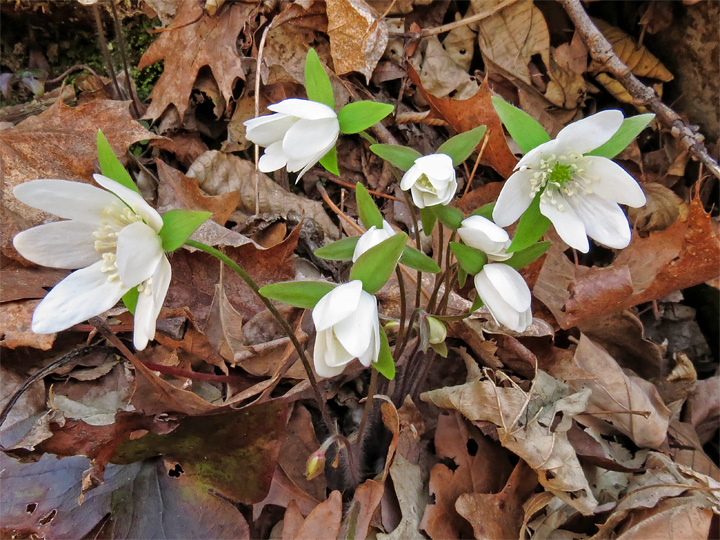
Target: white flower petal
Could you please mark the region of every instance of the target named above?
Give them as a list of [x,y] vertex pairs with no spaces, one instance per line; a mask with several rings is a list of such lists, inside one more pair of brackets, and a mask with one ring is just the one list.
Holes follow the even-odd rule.
[[113,307],[128,290],[119,280],[109,281],[106,273],[101,272],[104,262],[100,260],[91,266],[75,271],[59,283],[48,293],[35,310],[32,321],[32,330],[36,333],[53,333],[63,330],[104,312]]
[[553,224],[558,234],[566,244],[586,254],[589,249],[589,244],[583,222],[570,204],[570,200],[574,200],[574,196],[566,199],[562,199],[560,203],[565,208],[561,211],[556,207],[558,206],[545,202],[541,198],[540,207],[540,212],[548,218]]
[[502,227],[507,226],[515,222],[527,209],[533,200],[533,195],[530,180],[535,171],[526,169],[517,171],[510,176],[505,183],[501,191],[492,213],[493,221],[498,225]]
[[483,216],[476,215],[469,217],[462,221],[461,226],[457,231],[460,237],[463,241],[467,245],[480,250],[488,254],[502,257],[506,259],[513,255],[504,253],[511,243],[508,233],[503,229]]
[[309,170],[321,159],[335,146],[336,140],[334,140],[329,143],[327,147],[322,149],[316,154],[312,156],[308,159],[308,163],[298,174],[296,178],[296,184],[303,177],[305,173]]
[[486,306],[497,323],[502,324],[510,328],[514,328],[518,326],[520,318],[518,311],[516,310],[506,302],[503,296],[495,287],[489,279],[484,270],[475,276],[474,280],[475,288]]
[[356,262],[361,255],[370,249],[391,237],[395,234],[389,224],[385,220],[384,223],[383,229],[378,230],[374,225],[369,229],[359,238],[354,251],[352,261]]
[[361,357],[368,349],[371,343],[371,339],[373,334],[373,326],[378,316],[377,305],[377,301],[373,295],[363,291],[360,296],[358,304],[353,314],[339,322],[333,327],[336,339],[339,341],[343,348],[355,357]]
[[515,167],[515,171],[521,170],[528,167],[534,169],[539,169],[540,160],[546,159],[553,154],[557,153],[559,144],[557,140],[554,139],[539,145],[531,150],[522,157]]
[[419,165],[415,164],[409,169],[405,173],[402,178],[400,186],[402,190],[407,190],[411,188],[420,177],[424,173],[422,169]]
[[98,224],[104,219],[103,212],[108,207],[122,208],[122,202],[113,194],[89,184],[78,182],[54,179],[40,179],[23,183],[16,186],[13,191],[14,196],[23,203],[33,207],[53,214],[62,218]]
[[615,203],[593,194],[575,196],[570,201],[577,214],[583,221],[587,235],[600,243],[612,248],[620,249],[626,247],[631,241],[631,232],[628,220],[622,209]]
[[290,172],[298,171],[310,163],[313,158],[319,154],[318,160],[323,155],[336,143],[339,132],[339,125],[336,118],[313,120],[301,119],[288,130],[283,140],[283,151],[288,160],[287,167]]
[[596,156],[586,156],[587,164],[587,176],[599,178],[591,185],[593,193],[605,199],[633,207],[640,207],[646,205],[646,197],[642,189],[636,180],[619,165],[607,158]]
[[135,222],[123,228],[118,235],[117,241],[116,262],[120,279],[128,288],[132,288],[153,275],[163,254],[161,240],[154,230],[142,222]]
[[432,179],[436,179],[447,180],[454,171],[453,163],[451,157],[445,154],[439,153],[441,154],[431,154],[420,157],[415,160],[415,165],[419,166],[428,177]]
[[259,158],[258,167],[261,172],[272,172],[280,169],[287,164],[287,159],[283,152],[282,145],[282,140],[270,144],[264,151],[264,154]]
[[521,274],[511,267],[505,264],[499,263],[489,263],[484,266],[482,270],[494,287],[503,297],[506,302],[514,309],[519,312],[523,312],[530,308],[531,302],[531,294],[528,286]]
[[72,220],[55,222],[42,225],[23,231],[14,237],[13,244],[17,251],[25,258],[37,264],[56,268],[75,269],[88,266],[101,259],[100,254],[95,250],[93,234],[97,228],[97,224],[81,222]]
[[313,356],[315,371],[320,377],[329,378],[341,374],[344,370],[344,365],[340,366],[329,366],[325,360],[327,356],[327,344],[328,334],[332,333],[331,329],[317,333],[315,343]]
[[93,177],[96,182],[104,188],[113,193],[145,220],[149,226],[158,232],[162,229],[163,223],[162,219],[158,212],[147,203],[140,194],[126,187],[111,179],[99,174],[94,174]]
[[324,331],[340,321],[351,315],[356,309],[362,290],[362,282],[359,280],[355,280],[348,283],[338,286],[321,298],[313,309],[312,314],[313,321],[318,332]]
[[337,367],[344,366],[352,361],[356,357],[344,348],[335,335],[334,327],[322,333],[325,339],[325,353],[323,361],[328,367]]
[[166,256],[162,256],[155,272],[152,277],[152,281],[150,289],[151,294],[147,294],[143,292],[139,294],[134,319],[134,330],[133,341],[134,345],[137,350],[142,350],[146,347],[148,342],[154,338],[156,331],[157,318],[160,312],[171,281],[171,266]]
[[581,154],[584,154],[600,146],[609,140],[618,130],[622,124],[624,119],[623,113],[618,110],[606,110],[572,123],[561,130],[557,135],[556,139],[562,147],[571,149]]
[[271,114],[251,119],[244,122],[246,129],[246,138],[252,142],[261,146],[266,147],[276,142],[281,141],[287,131],[295,122],[298,118],[281,113]]
[[327,105],[314,101],[295,98],[290,98],[269,106],[268,109],[274,112],[281,113],[303,119],[316,120],[333,118],[337,118],[335,111]]

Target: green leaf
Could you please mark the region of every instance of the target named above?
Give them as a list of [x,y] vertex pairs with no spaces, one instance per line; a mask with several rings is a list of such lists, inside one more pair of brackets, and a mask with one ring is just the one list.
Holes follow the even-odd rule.
[[434,228],[437,218],[434,211],[432,206],[428,207],[425,207],[420,210],[421,223],[423,228],[423,232],[426,236],[430,236]]
[[391,353],[387,336],[383,327],[381,325],[380,330],[380,335],[381,343],[379,355],[377,361],[372,364],[375,369],[386,378],[391,381],[395,376],[395,363]]
[[407,241],[407,234],[400,232],[371,248],[358,258],[351,269],[350,276],[350,281],[358,279],[363,282],[363,289],[370,294],[374,294],[382,288],[390,277],[402,253]]
[[509,133],[518,144],[524,153],[528,152],[539,145],[552,140],[549,136],[538,122],[525,112],[518,108],[508,103],[499,97],[493,96],[491,100],[496,111]]
[[619,130],[604,144],[588,153],[587,155],[606,157],[612,159],[627,147],[652,120],[656,116],[652,113],[648,113],[625,118]]
[[458,209],[453,207],[442,205],[434,205],[433,210],[438,220],[439,220],[447,227],[453,231],[456,231],[461,225],[464,218],[462,212]]
[[136,192],[140,193],[137,187],[129,174],[115,154],[101,130],[97,131],[97,146],[98,158],[102,174],[107,177]]
[[320,159],[319,162],[325,169],[331,173],[336,175],[340,175],[337,159],[337,152],[336,147],[334,147]]
[[333,90],[328,75],[323,67],[315,50],[310,48],[307,53],[305,65],[305,86],[307,95],[310,100],[322,103],[334,109],[335,105]]
[[370,101],[358,101],[360,102],[349,103],[338,112],[338,119],[341,132],[345,134],[354,134],[363,131],[384,119],[387,116],[392,113],[394,107],[388,104]]
[[448,354],[448,350],[447,345],[444,341],[440,343],[434,344],[430,344],[430,347],[438,354],[443,358],[447,358]]
[[352,259],[356,245],[360,237],[358,236],[354,236],[339,240],[315,250],[314,255],[320,258],[328,260],[347,261]]
[[536,243],[545,233],[548,229],[551,223],[549,219],[540,213],[539,205],[541,193],[538,193],[528,208],[523,214],[519,222],[512,242],[507,251],[509,253],[521,251]]
[[383,216],[369,193],[363,184],[357,183],[356,186],[356,200],[360,219],[367,230],[374,226],[378,229],[383,229]]
[[502,262],[516,269],[520,269],[533,262],[547,252],[553,243],[548,241],[546,242],[540,242],[532,245],[520,251],[514,253],[511,258]]
[[169,211],[162,216],[163,226],[159,234],[162,241],[162,246],[165,251],[170,252],[174,251],[183,245],[188,238],[194,233],[196,229],[212,215],[211,212],[203,211],[192,211],[176,209]]
[[128,291],[122,298],[123,303],[130,313],[134,315],[140,293],[137,287],[134,287]]
[[472,153],[479,144],[486,132],[487,128],[484,124],[466,132],[457,135],[448,140],[437,149],[436,153],[443,153],[450,156],[453,161],[453,165],[456,167],[463,163]]
[[270,299],[279,301],[299,308],[310,309],[314,308],[318,301],[336,287],[331,283],[315,281],[290,281],[288,282],[280,282],[264,286],[259,289],[259,293],[265,297]]
[[473,313],[479,309],[484,305],[484,303],[480,295],[476,293],[476,296],[470,309],[469,313]]
[[486,218],[492,221],[492,213],[494,209],[496,202],[491,202],[475,210],[471,215],[478,215]]
[[461,289],[462,288],[464,287],[467,280],[468,274],[462,267],[463,266],[458,265],[457,272],[458,285]]
[[369,147],[372,152],[401,170],[406,171],[414,165],[415,160],[423,155],[413,149],[400,145],[378,144],[374,144]]
[[450,248],[457,259],[460,266],[463,270],[469,274],[475,274],[479,273],[488,261],[486,254],[476,249],[466,245],[455,242],[450,242],[449,244]]
[[399,261],[400,263],[417,270],[429,273],[439,273],[441,269],[434,260],[420,251],[410,246],[406,246]]

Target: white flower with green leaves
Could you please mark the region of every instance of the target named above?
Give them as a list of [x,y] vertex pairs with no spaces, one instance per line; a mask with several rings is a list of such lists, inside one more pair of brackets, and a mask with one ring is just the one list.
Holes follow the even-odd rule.
[[438,205],[447,205],[453,198],[457,189],[457,180],[453,160],[449,155],[442,153],[436,153],[417,158],[411,168],[404,174],[400,185],[401,189],[411,192],[413,201],[418,208],[423,208]]
[[521,274],[507,264],[496,262],[485,264],[480,272],[475,275],[474,282],[477,293],[497,323],[501,324],[517,332],[523,332],[532,323],[531,300],[531,293],[527,284]]
[[76,270],[54,287],[37,306],[32,318],[32,330],[37,333],[53,333],[63,330],[108,310],[133,288],[140,290],[135,311],[134,346],[142,350],[155,335],[156,322],[171,280],[171,267],[165,254],[159,233],[163,227],[163,219],[139,194],[98,173],[94,178],[105,190],[88,184],[54,179],[43,179],[26,182],[15,187],[14,196],[25,204],[55,215],[66,220],[48,223],[26,230],[15,236],[13,243],[18,252],[29,261],[45,266]]
[[316,372],[323,377],[332,377],[342,373],[346,365],[356,358],[367,367],[378,360],[381,344],[377,302],[375,296],[363,290],[363,283],[359,279],[336,287],[322,297],[315,306],[312,312],[312,316],[317,332],[314,351],[314,364]]
[[482,251],[487,255],[489,261],[504,261],[510,259],[513,254],[506,251],[511,244],[511,239],[506,231],[485,217],[478,215],[473,215],[463,220],[460,227],[457,229],[457,233],[466,245]]
[[[507,226],[514,222],[528,209],[539,194],[539,212],[551,221],[559,235],[568,245],[582,252],[589,251],[589,237],[610,248],[624,248],[630,243],[631,230],[626,216],[619,204],[635,207],[643,206],[647,200],[638,182],[621,167],[603,155],[592,155],[593,153],[615,156],[620,150],[614,147],[612,152],[600,152],[600,147],[608,147],[612,138],[623,139],[623,149],[650,120],[639,116],[628,120],[640,119],[631,128],[621,133],[620,128],[625,126],[622,111],[606,110],[568,125],[558,133],[556,138],[535,146],[526,153],[504,185],[492,214],[493,220],[500,226]],[[515,123],[515,134],[508,121],[515,121],[519,116],[507,105],[494,101],[496,108],[516,140],[523,136],[520,122]]]
[[373,225],[359,238],[355,247],[352,258],[352,262],[356,262],[360,256],[371,248],[379,244],[383,241],[393,236],[395,232],[387,221],[383,220],[383,225],[381,229]]

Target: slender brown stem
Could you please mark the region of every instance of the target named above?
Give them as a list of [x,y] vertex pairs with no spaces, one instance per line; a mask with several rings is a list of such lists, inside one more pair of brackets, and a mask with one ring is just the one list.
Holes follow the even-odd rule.
[[99,8],[97,4],[93,4],[92,7],[94,17],[96,25],[102,53],[109,73],[118,96],[122,98],[123,96],[116,74],[109,51],[109,49],[106,38]]
[[114,2],[110,1],[110,6],[114,21],[116,37],[118,41],[120,54],[131,100],[131,105],[137,119],[141,116],[137,106],[139,101],[134,91],[133,84],[130,74],[127,60],[125,52],[126,48],[122,26]]
[[[216,249],[197,241],[187,240],[186,245],[196,248],[218,259],[229,267],[240,276],[262,302],[281,326],[295,348],[300,358],[314,392],[324,422],[329,433],[337,435],[337,430],[329,415],[325,403],[324,395],[318,384],[309,360],[304,349],[299,342],[291,326],[268,299],[259,293],[259,287],[249,275],[238,264],[223,253]],[[348,447],[348,453],[352,449]]]
[[369,417],[373,407],[374,397],[377,391],[378,373],[377,369],[371,369],[371,375],[367,398],[363,411],[363,413],[357,434],[357,447],[362,448],[362,442]]
[[400,318],[394,353],[394,359],[398,358],[397,354],[399,346],[403,339],[405,329],[407,304],[405,284],[399,265],[396,265],[395,270],[399,289],[401,306],[400,307]]

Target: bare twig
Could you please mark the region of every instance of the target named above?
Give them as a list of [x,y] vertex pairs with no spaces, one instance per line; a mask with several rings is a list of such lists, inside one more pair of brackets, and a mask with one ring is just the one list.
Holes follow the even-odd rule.
[[587,47],[593,59],[603,65],[606,70],[617,79],[633,98],[635,105],[644,106],[656,114],[658,119],[691,152],[693,156],[704,164],[715,177],[720,178],[720,166],[710,155],[702,142],[702,138],[692,131],[676,112],[662,102],[654,90],[641,83],[615,53],[611,45],[592,21],[581,4],[580,0],[558,0],[568,14]]
[[118,96],[123,98],[123,95],[116,74],[105,35],[104,28],[99,8],[97,4],[93,4],[92,9],[97,29],[98,38],[100,42],[100,47],[109,73]]
[[139,100],[134,91],[133,84],[131,77],[125,52],[126,48],[126,43],[124,37],[120,19],[115,6],[114,2],[110,2],[110,6],[113,17],[115,28],[116,37],[118,42],[120,54],[127,85],[131,100],[131,104],[137,120],[141,115],[138,106]]

